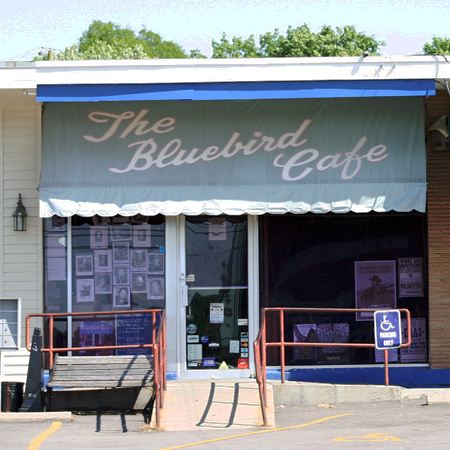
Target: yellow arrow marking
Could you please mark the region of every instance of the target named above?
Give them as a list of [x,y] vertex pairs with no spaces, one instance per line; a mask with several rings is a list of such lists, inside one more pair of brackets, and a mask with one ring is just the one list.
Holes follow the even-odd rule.
[[354,442],[374,442],[395,441],[403,441],[400,438],[392,436],[388,436],[387,433],[374,433],[363,436],[351,436],[334,438],[333,441]]

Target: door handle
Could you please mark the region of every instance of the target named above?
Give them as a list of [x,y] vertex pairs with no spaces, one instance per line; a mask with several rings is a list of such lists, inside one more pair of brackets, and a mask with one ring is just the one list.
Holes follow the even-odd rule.
[[187,305],[188,307],[188,287],[186,284],[182,284],[182,306],[186,307]]

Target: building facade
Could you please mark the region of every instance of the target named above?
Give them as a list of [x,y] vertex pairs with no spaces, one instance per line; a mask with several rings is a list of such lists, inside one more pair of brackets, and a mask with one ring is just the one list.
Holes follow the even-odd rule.
[[[260,307],[361,308],[409,308],[413,324],[413,346],[391,352],[391,383],[412,386],[448,385],[450,377],[449,330],[447,323],[447,192],[448,126],[441,119],[448,114],[450,96],[445,84],[449,71],[444,61],[431,57],[389,59],[379,58],[313,58],[309,59],[181,62],[46,62],[26,67],[2,67],[3,237],[2,297],[21,299],[22,317],[31,312],[77,312],[112,311],[109,320],[59,320],[54,327],[58,344],[84,347],[122,343],[145,341],[150,325],[141,317],[115,318],[114,311],[165,307],[168,317],[168,368],[170,377],[248,377],[254,374],[252,344],[259,329]],[[382,353],[371,349],[341,350],[331,347],[309,350],[295,347],[285,355],[291,379],[338,382],[382,382]],[[286,339],[327,342],[373,342],[372,315],[327,313],[291,314],[286,317]],[[28,213],[26,232],[12,232],[12,214],[20,192]],[[278,377],[279,356],[275,350],[269,354],[271,376]],[[277,337],[277,324],[271,321],[268,339]],[[25,353],[23,333],[17,353]],[[36,88],[36,97],[23,94]],[[14,355],[12,347],[1,352]]]

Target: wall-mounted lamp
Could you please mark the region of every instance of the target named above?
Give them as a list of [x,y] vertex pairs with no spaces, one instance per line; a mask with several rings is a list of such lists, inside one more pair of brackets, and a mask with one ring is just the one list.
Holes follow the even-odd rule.
[[19,201],[17,202],[17,206],[12,216],[14,219],[14,231],[26,231],[26,219],[27,215],[28,215],[25,207],[22,202],[21,195],[19,192]]

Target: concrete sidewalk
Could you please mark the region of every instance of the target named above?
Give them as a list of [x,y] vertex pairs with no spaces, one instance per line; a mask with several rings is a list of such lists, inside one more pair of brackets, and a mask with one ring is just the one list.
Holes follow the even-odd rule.
[[[207,380],[180,380],[168,382],[168,390],[164,393],[165,403],[161,413],[161,429],[169,431],[181,430],[220,429],[258,429],[263,423],[257,382],[252,379],[209,379]],[[420,399],[425,404],[430,405],[450,403],[450,388],[440,388],[410,389],[397,386],[371,385],[348,385],[289,381],[282,385],[280,381],[268,380],[268,405],[267,413],[270,426],[275,426],[274,410],[278,405],[291,406],[334,405],[350,403],[405,402]],[[68,410],[59,412],[11,413],[0,412],[0,422],[72,421],[72,414]],[[151,426],[155,427],[155,413],[153,413]]]
[[[203,429],[257,429],[262,426],[263,421],[260,403],[258,386],[255,380],[247,379],[232,380],[228,379],[209,379],[207,380],[181,380],[168,382],[168,387],[165,393],[164,407],[161,411],[161,429],[168,431]],[[275,426],[272,387],[268,386],[268,406],[267,410],[269,425]],[[152,418],[152,428],[156,427],[154,412]]]

